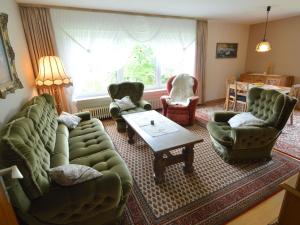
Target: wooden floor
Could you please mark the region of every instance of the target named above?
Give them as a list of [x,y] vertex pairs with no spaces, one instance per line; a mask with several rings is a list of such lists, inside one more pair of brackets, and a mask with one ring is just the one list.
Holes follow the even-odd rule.
[[[236,218],[226,224],[228,225],[267,225],[277,219],[280,211],[281,205],[283,201],[284,195],[284,189],[273,196],[267,199],[259,204],[255,207],[240,215]],[[297,173],[289,178],[284,182],[292,187],[295,187],[297,182]]]
[[280,191],[280,192],[266,200],[261,203],[255,207],[242,214],[228,223],[226,224],[229,225],[266,225],[271,222],[275,220],[278,217],[283,198],[284,194],[284,191]]

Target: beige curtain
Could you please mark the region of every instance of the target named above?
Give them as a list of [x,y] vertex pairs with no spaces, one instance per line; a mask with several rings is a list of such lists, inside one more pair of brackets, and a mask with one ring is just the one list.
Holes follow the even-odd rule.
[[198,87],[199,103],[202,104],[205,100],[204,91],[205,93],[205,83],[206,65],[206,61],[207,41],[208,36],[207,29],[207,21],[202,21],[198,20],[197,22],[196,41],[196,54],[195,61],[196,59],[195,68],[195,76],[197,79],[199,83]]
[[[39,76],[38,75],[38,61],[40,57],[47,56],[57,55],[56,45],[54,35],[50,13],[50,11],[48,8],[20,6],[20,12],[24,30],[27,43],[29,50],[30,55],[35,77]],[[58,111],[68,111],[63,87],[59,87],[56,93],[58,93],[58,98],[60,102],[57,105]],[[38,88],[38,92],[41,94],[44,93],[48,93],[53,95],[53,90],[49,88]]]

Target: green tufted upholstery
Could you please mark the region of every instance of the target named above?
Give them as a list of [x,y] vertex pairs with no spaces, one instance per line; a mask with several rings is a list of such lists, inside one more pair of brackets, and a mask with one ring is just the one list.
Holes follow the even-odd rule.
[[[140,112],[146,111],[147,110],[151,110],[151,106],[147,101],[143,100],[142,99],[144,88],[144,87],[143,83],[137,82],[121,82],[123,83],[109,85],[108,90],[108,92],[112,100],[112,102],[110,105],[110,113],[112,117],[116,122],[117,126],[117,130],[120,132],[125,132],[126,130],[126,124],[122,117],[121,116],[125,114]],[[132,101],[136,106],[136,108],[124,111],[121,111],[117,104],[114,101],[114,99],[120,99],[124,97],[129,96]]]
[[[114,148],[112,141],[105,131],[101,122],[96,119],[92,119],[89,113],[85,112],[76,114],[83,119],[75,129],[69,130],[65,125],[57,123],[57,115],[52,97],[48,95],[42,95],[32,99],[23,106],[21,110],[0,132],[0,168],[17,164],[25,179],[17,180],[6,179],[7,184],[13,187],[8,192],[19,216],[28,224],[44,225],[48,224],[87,225],[99,225],[114,222],[120,218],[125,204],[132,187],[132,178],[126,165]],[[69,163],[87,165],[103,173],[102,177],[69,187],[58,186],[49,179],[47,172],[52,167],[69,164]]]
[[1,132],[0,135],[2,138],[0,144],[0,164],[6,167],[16,164],[25,178],[21,182],[27,195],[31,198],[34,199],[41,196],[49,190],[50,182],[48,178],[47,171],[50,167],[50,155],[44,146],[38,134],[35,130],[33,123],[29,118],[22,117],[7,124]]
[[207,128],[210,134],[214,148],[219,155],[227,162],[236,162],[252,160],[267,159],[271,159],[271,151],[276,141],[287,121],[296,104],[297,100],[274,90],[266,90],[259,88],[253,88],[249,91],[248,98],[248,111],[252,113],[255,116],[265,121],[265,125],[260,127],[256,126],[248,126],[236,128],[231,128],[228,123],[228,120],[238,113],[234,112],[218,112],[214,114],[213,121],[207,124]]

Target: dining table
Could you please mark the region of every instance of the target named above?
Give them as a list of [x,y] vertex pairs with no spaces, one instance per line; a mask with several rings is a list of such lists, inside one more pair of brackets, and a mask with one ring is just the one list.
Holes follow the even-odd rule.
[[[285,94],[289,94],[290,90],[291,92],[291,87],[278,86],[266,84],[260,83],[248,83],[249,85],[249,90],[254,87],[258,87],[268,90],[276,90],[280,92],[281,93]],[[230,85],[229,89],[230,88],[234,89],[235,88],[235,84],[230,84]],[[247,82],[240,82],[243,83],[247,84]]]
[[[239,83],[244,83],[249,85],[249,90],[254,87],[259,87],[268,90],[276,90],[281,93],[284,94],[289,94],[291,90],[291,87],[279,86],[267,84],[261,83],[255,83],[241,82]],[[229,93],[226,93],[226,98],[224,107],[227,111],[228,107],[229,101],[228,102],[229,94]],[[235,84],[233,83],[229,85],[229,89],[227,91],[229,92],[231,88],[232,89],[235,89]]]

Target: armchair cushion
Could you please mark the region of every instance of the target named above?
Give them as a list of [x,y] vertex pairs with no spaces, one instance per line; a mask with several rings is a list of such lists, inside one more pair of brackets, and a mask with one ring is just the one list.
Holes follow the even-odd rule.
[[228,122],[229,119],[238,114],[240,113],[238,112],[215,112],[213,115],[213,116],[212,120],[216,122]]
[[248,126],[262,126],[265,124],[264,120],[259,119],[252,115],[252,113],[248,112],[243,112],[241,113],[236,115],[229,119],[228,122],[230,126],[230,127],[235,128],[235,127]]
[[122,111],[132,109],[136,107],[136,106],[131,100],[129,96],[126,96],[121,99],[114,99],[115,102],[120,109]]

